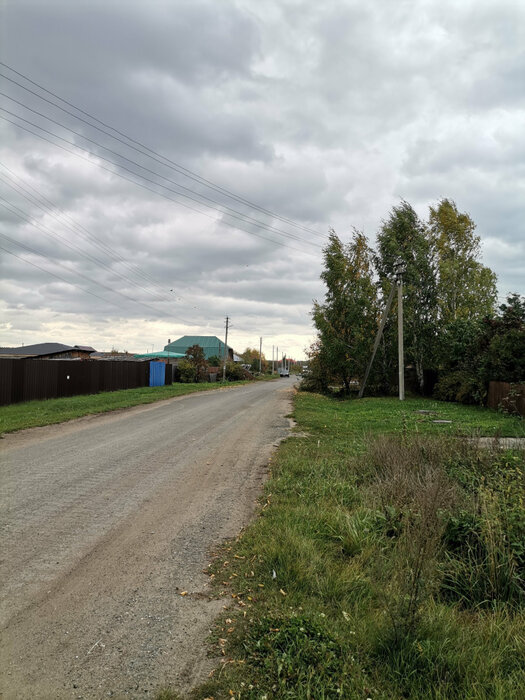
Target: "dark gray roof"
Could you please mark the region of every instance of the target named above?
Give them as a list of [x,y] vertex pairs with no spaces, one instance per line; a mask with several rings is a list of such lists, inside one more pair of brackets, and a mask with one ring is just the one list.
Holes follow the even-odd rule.
[[75,349],[87,352],[94,352],[93,348],[86,346],[72,346],[59,343],[41,343],[13,348],[0,348],[0,354],[14,356],[18,355],[25,356],[38,356],[70,351]]

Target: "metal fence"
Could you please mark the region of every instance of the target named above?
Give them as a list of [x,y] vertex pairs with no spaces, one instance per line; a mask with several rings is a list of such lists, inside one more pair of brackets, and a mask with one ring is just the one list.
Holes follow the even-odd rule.
[[501,408],[518,412],[520,415],[525,417],[525,384],[517,385],[499,381],[491,381],[489,384],[489,389],[487,403],[490,408],[497,409]]
[[121,361],[117,362],[89,360],[83,361],[16,359],[0,359],[0,405],[4,405],[37,399],[47,399],[84,394],[88,394],[148,386],[150,369],[148,362]]

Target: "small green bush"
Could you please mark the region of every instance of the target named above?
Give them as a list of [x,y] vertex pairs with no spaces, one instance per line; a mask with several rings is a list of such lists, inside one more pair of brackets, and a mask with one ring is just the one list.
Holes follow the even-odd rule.
[[233,381],[242,380],[246,378],[246,371],[239,364],[232,362],[226,362],[226,379],[229,381]]
[[195,369],[191,362],[187,359],[184,358],[179,361],[178,365],[178,369],[180,374],[180,381],[183,383],[191,383],[195,382]]

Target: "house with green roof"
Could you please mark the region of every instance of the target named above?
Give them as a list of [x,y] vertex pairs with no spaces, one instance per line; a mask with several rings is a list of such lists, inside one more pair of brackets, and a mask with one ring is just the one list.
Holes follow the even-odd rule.
[[[206,359],[216,356],[222,359],[224,355],[225,343],[215,336],[184,336],[176,340],[169,343],[164,347],[164,352],[184,354],[188,348],[194,345],[199,345],[203,349]],[[232,348],[227,345],[227,355],[230,360],[234,360],[234,352]]]

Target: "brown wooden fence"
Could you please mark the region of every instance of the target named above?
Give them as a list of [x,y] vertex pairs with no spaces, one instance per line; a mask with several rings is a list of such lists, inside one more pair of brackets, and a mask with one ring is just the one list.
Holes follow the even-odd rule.
[[149,362],[121,361],[117,362],[89,360],[83,361],[16,359],[0,359],[0,405],[4,405],[37,399],[46,399],[148,386],[149,382]]
[[490,381],[487,404],[491,408],[495,409],[504,408],[508,405],[510,409],[514,408],[521,416],[525,416],[525,384],[517,385],[499,381]]

